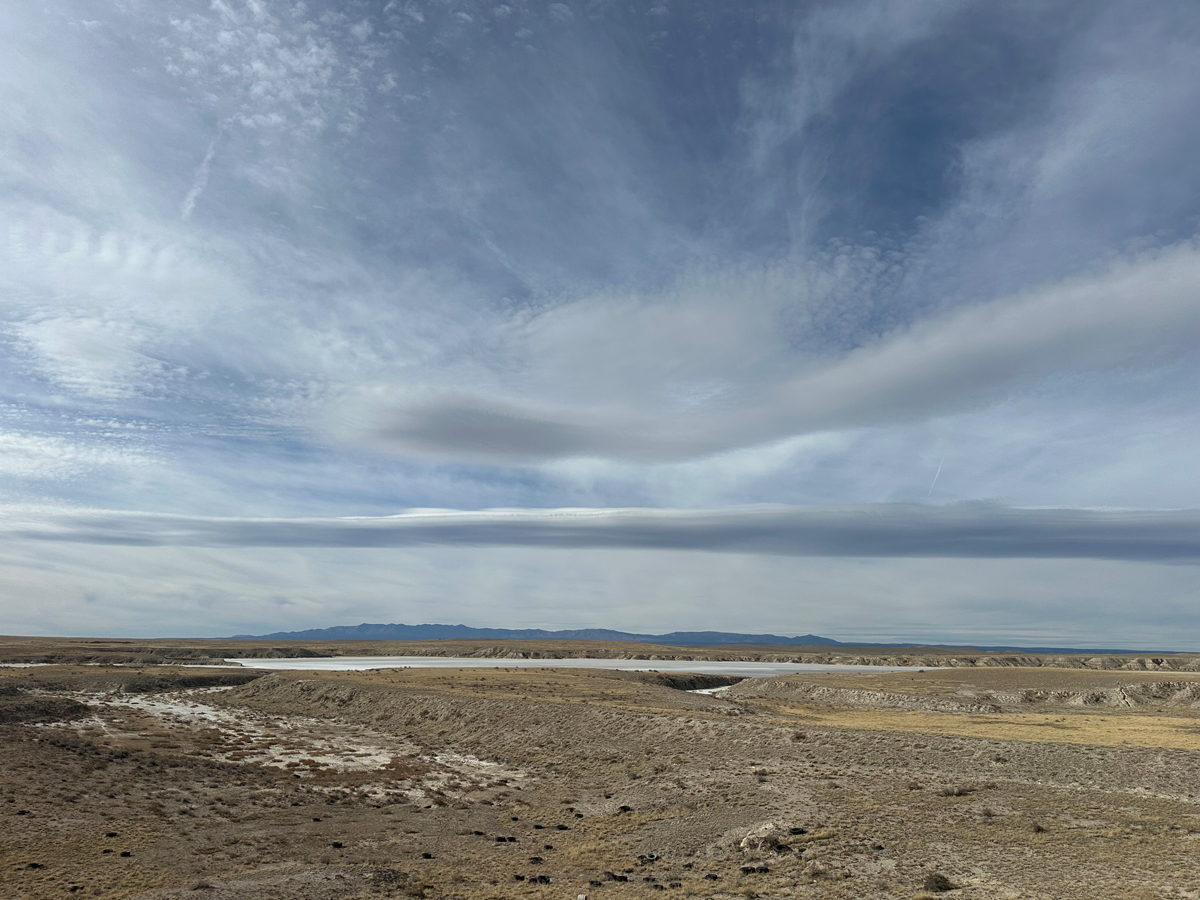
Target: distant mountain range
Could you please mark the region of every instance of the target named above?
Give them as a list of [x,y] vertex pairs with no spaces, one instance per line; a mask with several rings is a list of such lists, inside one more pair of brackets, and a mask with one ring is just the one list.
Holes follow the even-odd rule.
[[[538,629],[478,628],[462,625],[426,624],[417,625],[364,623],[356,626],[344,626],[260,635],[234,635],[233,640],[341,641],[431,641],[452,639],[616,641],[674,646],[713,646],[730,645],[860,647],[866,648],[967,647],[962,645],[844,642],[811,634],[789,637],[771,634],[750,634],[710,631],[651,634],[630,633],[605,629],[586,629],[553,631]],[[973,646],[969,649],[993,651],[1051,653],[1125,653],[1146,652],[1114,649],[997,646]]]
[[460,639],[617,641],[660,644],[674,646],[709,646],[733,644],[805,646],[849,646],[838,641],[814,635],[787,637],[769,634],[746,634],[719,632],[674,632],[666,634],[637,634],[605,629],[588,629],[553,631],[538,629],[477,628],[461,625],[426,624],[418,625],[365,623],[355,626],[344,626],[260,635],[234,635],[233,640],[356,640],[421,641]]

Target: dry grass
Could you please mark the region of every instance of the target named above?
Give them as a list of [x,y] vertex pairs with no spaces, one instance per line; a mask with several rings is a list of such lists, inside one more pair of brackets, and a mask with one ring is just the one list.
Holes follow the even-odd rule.
[[[163,712],[178,695],[108,693],[119,670],[93,668],[0,670],[8,686],[71,688],[96,707],[90,719],[0,727],[0,896],[36,900],[67,897],[155,900],[358,900],[424,896],[433,900],[497,900],[503,898],[783,897],[816,900],[954,898],[1192,898],[1200,836],[1200,722],[1191,710],[1041,710],[983,715],[820,705],[768,699],[727,700],[675,691],[639,674],[569,670],[418,670],[276,675],[210,697],[215,712],[231,717],[204,722]],[[1000,689],[1078,690],[1163,678],[1160,673],[977,669],[892,675],[819,676],[837,687],[942,698]],[[953,892],[925,890],[930,874],[942,873],[957,887]],[[369,761],[341,771],[335,766],[366,746]],[[778,832],[777,841],[740,843],[753,829]],[[146,669],[141,674],[165,678],[178,669]]]
[[1022,742],[1200,751],[1200,722],[1194,715],[1173,717],[1139,713],[1007,713],[967,715],[894,710],[805,708],[782,703],[762,703],[765,708],[805,726],[820,726],[845,729],[943,735]]
[[928,669],[912,672],[848,673],[815,673],[792,677],[810,682],[843,688],[901,692],[934,697],[961,697],[965,689],[970,692],[1004,690],[1066,690],[1075,691],[1100,690],[1118,685],[1159,682],[1165,679],[1200,681],[1200,673],[1182,672],[1099,670],[1085,668],[1037,667],[1003,667]]

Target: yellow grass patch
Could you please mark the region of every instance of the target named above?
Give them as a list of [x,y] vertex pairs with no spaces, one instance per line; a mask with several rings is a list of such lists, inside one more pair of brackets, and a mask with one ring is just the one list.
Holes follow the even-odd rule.
[[1196,718],[1128,713],[1004,713],[971,715],[908,711],[861,709],[818,709],[780,704],[769,704],[773,711],[810,725],[865,730],[935,734],[1032,742],[1193,750],[1200,750],[1200,723]]

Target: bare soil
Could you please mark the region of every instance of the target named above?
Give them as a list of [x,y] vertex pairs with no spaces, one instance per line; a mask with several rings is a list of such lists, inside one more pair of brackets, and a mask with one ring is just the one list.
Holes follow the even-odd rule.
[[[8,658],[39,655],[50,665],[0,669],[0,896],[7,898],[295,898],[630,898],[665,896],[716,898],[1200,898],[1200,678],[1179,664],[1109,669],[1074,658],[1067,667],[967,665],[918,673],[840,674],[745,680],[713,696],[686,692],[714,682],[643,673],[559,669],[427,670],[261,674],[244,670],[124,665],[59,665],[56,653],[77,662],[80,644],[7,640]],[[156,648],[212,657],[203,642]],[[115,645],[135,660],[146,646]]]

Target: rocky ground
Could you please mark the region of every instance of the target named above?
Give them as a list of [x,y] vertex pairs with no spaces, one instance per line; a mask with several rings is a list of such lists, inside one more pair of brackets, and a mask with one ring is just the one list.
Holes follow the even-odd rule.
[[265,675],[218,669],[49,665],[0,669],[0,897],[275,898],[633,898],[659,895],[719,898],[1200,898],[1200,680],[1180,670],[963,667],[918,673],[825,675],[746,680],[713,695],[687,692],[722,682],[638,673],[562,670],[389,670]]

